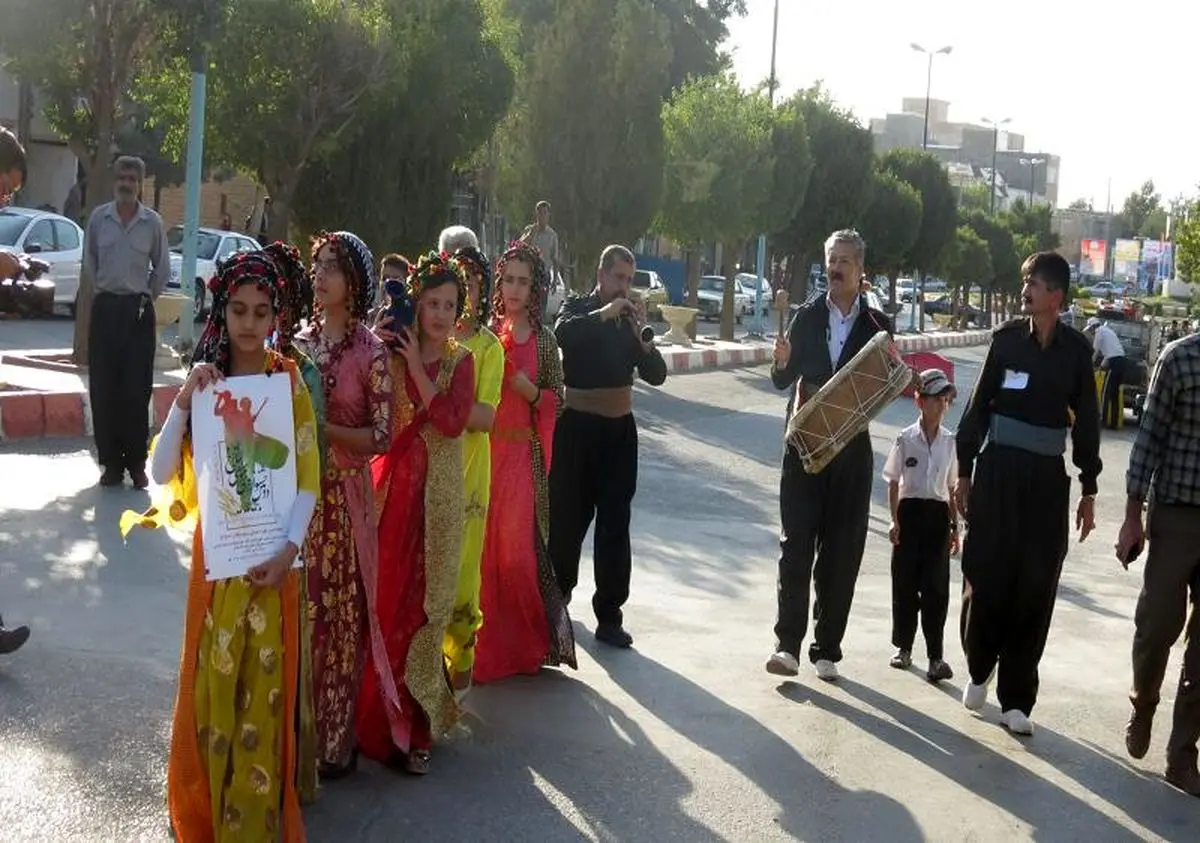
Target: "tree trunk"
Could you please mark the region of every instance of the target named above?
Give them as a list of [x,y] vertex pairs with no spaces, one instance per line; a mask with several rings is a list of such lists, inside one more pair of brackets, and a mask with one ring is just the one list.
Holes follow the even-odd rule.
[[[735,328],[737,316],[734,277],[736,270],[736,262],[729,261],[729,270],[723,265],[718,267],[718,271],[725,279],[719,336],[722,341],[733,341],[735,337]],[[741,254],[745,243],[732,243],[733,248],[726,250],[736,260]]]
[[[72,143],[71,147],[83,165],[88,187],[83,212],[85,220],[89,219],[94,208],[111,200],[113,193],[113,175],[109,160],[112,143],[112,132],[110,123],[107,128],[101,125],[100,140],[95,151],[85,151],[81,144]],[[94,297],[92,279],[85,273],[81,273],[75,304],[72,355],[73,363],[84,368],[89,365],[88,352],[92,304]]]

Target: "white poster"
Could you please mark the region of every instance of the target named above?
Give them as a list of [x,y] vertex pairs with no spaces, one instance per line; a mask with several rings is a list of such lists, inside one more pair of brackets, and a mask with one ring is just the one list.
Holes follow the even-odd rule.
[[295,442],[290,378],[285,374],[238,377],[223,380],[192,396],[192,437],[204,547],[207,580],[219,580],[243,575],[251,568],[268,560],[284,546],[296,488]]

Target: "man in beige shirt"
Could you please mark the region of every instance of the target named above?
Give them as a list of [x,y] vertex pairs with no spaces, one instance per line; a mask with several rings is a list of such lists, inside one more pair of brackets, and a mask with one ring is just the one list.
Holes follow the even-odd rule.
[[553,277],[558,275],[560,271],[560,257],[558,236],[556,232],[549,224],[551,209],[549,201],[541,200],[535,206],[535,223],[529,226],[523,233],[521,239],[537,248],[540,252],[547,268]]
[[89,338],[89,389],[98,462],[102,468],[100,484],[106,487],[121,485],[127,470],[135,488],[144,489],[149,485],[145,470],[149,431],[148,408],[152,392],[156,334],[154,301],[164,289],[170,271],[169,252],[164,224],[160,216],[138,200],[145,174],[145,163],[139,158],[121,157],[114,163],[116,200],[95,208],[88,222],[85,235],[82,273],[90,280],[95,296],[91,308],[91,328]]

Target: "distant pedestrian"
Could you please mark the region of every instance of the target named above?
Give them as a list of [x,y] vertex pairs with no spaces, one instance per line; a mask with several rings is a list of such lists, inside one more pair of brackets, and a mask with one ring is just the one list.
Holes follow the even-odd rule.
[[560,274],[561,260],[559,239],[556,231],[550,226],[551,208],[550,203],[544,199],[536,203],[534,222],[524,230],[520,239],[532,245],[539,250],[549,275],[552,280]]
[[223,213],[221,218],[220,227],[222,231],[232,231],[233,225],[231,216],[227,213]]
[[1101,416],[1106,427],[1113,429],[1117,428],[1124,412],[1120,389],[1124,382],[1128,362],[1123,345],[1115,332],[1108,324],[1093,316],[1086,324],[1085,332],[1093,338],[1094,357],[1093,362],[1103,373],[1101,409]]
[[953,434],[943,426],[945,415],[956,394],[956,387],[940,369],[922,371],[916,397],[920,419],[901,431],[884,465],[883,476],[888,483],[888,496],[892,519],[889,536],[893,545],[891,564],[892,586],[892,644],[898,649],[889,662],[893,668],[908,670],[912,663],[912,652],[919,616],[928,658],[927,678],[932,682],[952,679],[953,672],[943,655],[944,628],[949,606],[950,555],[957,552],[959,541],[957,517],[951,494],[958,472]]
[[[1127,495],[1124,521],[1116,544],[1117,557],[1127,569],[1146,540],[1149,544],[1142,589],[1137,603],[1132,654],[1133,680],[1130,698],[1134,710],[1126,728],[1126,748],[1133,758],[1144,758],[1150,743],[1152,723],[1171,650],[1186,625],[1186,640],[1167,750],[1166,780],[1193,796],[1200,796],[1200,772],[1197,768],[1197,744],[1200,739],[1200,485],[1200,337],[1193,335],[1168,346],[1157,362],[1149,386],[1144,413],[1131,451],[1126,479]],[[1149,499],[1148,532],[1143,526],[1143,506]]]
[[146,166],[140,158],[122,156],[114,163],[116,200],[97,207],[89,219],[85,236],[82,272],[95,295],[90,309],[89,362],[89,391],[98,461],[102,469],[101,486],[120,486],[127,470],[135,488],[145,489],[149,482],[145,471],[149,431],[148,409],[152,391],[156,335],[154,300],[162,293],[170,272],[169,250],[162,218],[138,200]]

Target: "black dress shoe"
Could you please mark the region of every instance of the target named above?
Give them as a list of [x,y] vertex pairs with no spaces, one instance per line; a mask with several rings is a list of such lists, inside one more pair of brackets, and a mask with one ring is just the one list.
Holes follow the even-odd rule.
[[138,490],[144,490],[148,488],[150,484],[149,479],[144,469],[130,469],[129,474],[134,488]]
[[596,627],[595,634],[596,640],[616,648],[627,649],[633,645],[633,638],[620,624],[602,623]]
[[124,473],[123,469],[106,468],[103,471],[99,482],[101,487],[109,488],[119,486],[123,483],[124,477]]
[[3,626],[2,621],[0,621],[0,654],[9,654],[14,652],[24,645],[28,639],[30,634],[30,629],[26,626],[22,626],[12,629],[8,629]]
[[1135,759],[1142,759],[1148,751],[1152,735],[1152,724],[1154,713],[1152,709],[1138,709],[1134,708],[1125,729],[1125,741],[1128,754]]

